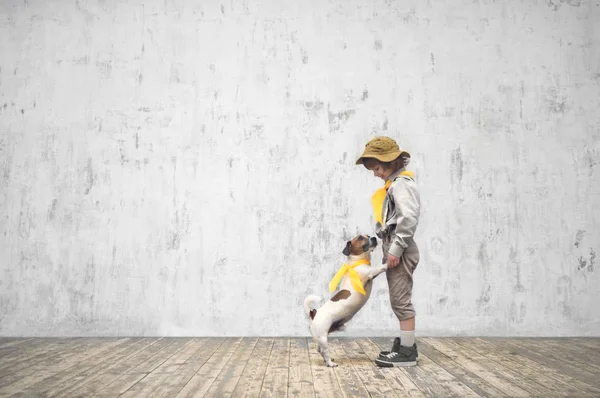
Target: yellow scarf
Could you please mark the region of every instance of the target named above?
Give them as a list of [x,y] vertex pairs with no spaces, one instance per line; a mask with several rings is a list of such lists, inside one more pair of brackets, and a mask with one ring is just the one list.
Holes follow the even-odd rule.
[[370,264],[370,260],[359,260],[351,265],[345,264],[341,267],[330,282],[329,285],[330,292],[334,292],[336,288],[345,274],[348,273],[350,278],[351,283],[355,290],[365,295],[367,294],[364,289],[358,273],[354,268],[361,265],[366,264]]
[[[392,180],[387,180],[384,187],[376,191],[372,197],[372,204],[376,221],[380,224],[383,224],[383,203],[386,195],[389,188],[392,183]],[[408,171],[404,170],[398,175],[403,175],[408,176],[414,179],[414,174],[412,171]]]

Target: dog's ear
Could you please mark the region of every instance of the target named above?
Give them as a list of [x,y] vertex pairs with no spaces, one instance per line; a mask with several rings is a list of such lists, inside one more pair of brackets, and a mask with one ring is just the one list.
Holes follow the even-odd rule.
[[351,241],[347,241],[347,243],[345,247],[342,252],[345,256],[349,256],[350,255]]

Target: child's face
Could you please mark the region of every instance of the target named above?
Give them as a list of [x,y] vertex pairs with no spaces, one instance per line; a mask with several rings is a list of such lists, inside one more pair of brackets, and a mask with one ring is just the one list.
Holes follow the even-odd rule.
[[375,162],[371,163],[373,164],[368,164],[367,167],[369,170],[373,172],[374,176],[380,178],[385,181],[386,180],[393,174],[393,170],[389,168],[385,168],[382,164]]

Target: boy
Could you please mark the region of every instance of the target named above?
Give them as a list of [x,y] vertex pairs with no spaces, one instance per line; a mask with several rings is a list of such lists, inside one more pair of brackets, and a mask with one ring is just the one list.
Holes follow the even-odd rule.
[[375,361],[377,365],[386,367],[399,366],[416,366],[418,358],[417,347],[415,343],[415,312],[411,301],[413,282],[413,274],[419,261],[419,250],[413,238],[419,221],[420,211],[420,197],[412,172],[404,170],[410,159],[410,153],[401,150],[396,142],[388,137],[376,137],[367,143],[364,151],[355,164],[362,164],[376,176],[386,182],[384,187],[376,192],[372,199],[376,222],[376,234],[383,242],[383,264],[387,261],[388,269],[386,273],[389,289],[390,305],[400,323],[400,338],[396,338],[391,351],[382,351]]

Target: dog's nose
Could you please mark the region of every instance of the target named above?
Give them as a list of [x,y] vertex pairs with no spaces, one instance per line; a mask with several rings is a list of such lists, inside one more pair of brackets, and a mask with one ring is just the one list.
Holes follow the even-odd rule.
[[370,240],[370,245],[373,246],[377,246],[377,238],[375,237],[371,237]]

